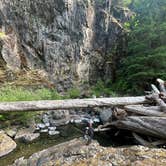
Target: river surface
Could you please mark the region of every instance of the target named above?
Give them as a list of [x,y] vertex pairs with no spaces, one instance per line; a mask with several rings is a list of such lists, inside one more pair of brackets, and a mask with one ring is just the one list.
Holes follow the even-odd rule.
[[[17,145],[17,148],[12,152],[6,156],[0,158],[0,166],[6,166],[12,164],[17,159],[24,156],[26,158],[30,157],[33,153],[34,153],[58,144],[83,136],[83,130],[85,126],[75,125],[70,125],[72,124],[58,128],[61,134],[56,136],[50,136],[46,134],[41,134],[41,136],[35,141],[31,143],[22,143],[18,141],[16,141]],[[124,144],[124,141],[127,142],[123,139],[118,139],[119,137],[118,138],[114,137],[112,133],[114,133],[113,131],[109,133],[108,132],[96,133],[94,139],[98,141],[102,146],[120,146]],[[132,143],[132,141],[127,143],[128,144]],[[129,140],[128,137],[127,140]]]
[[32,143],[24,143],[17,141],[16,140],[17,146],[17,148],[12,152],[6,156],[0,158],[0,166],[6,166],[13,163],[15,160],[19,158],[24,156],[26,158],[30,157],[33,153],[37,152],[52,146],[55,145],[71,140],[71,139],[79,137],[83,135],[80,129],[72,125],[68,125],[60,128],[61,134],[62,135],[53,136],[49,136],[46,134],[41,134],[41,135],[37,140]]

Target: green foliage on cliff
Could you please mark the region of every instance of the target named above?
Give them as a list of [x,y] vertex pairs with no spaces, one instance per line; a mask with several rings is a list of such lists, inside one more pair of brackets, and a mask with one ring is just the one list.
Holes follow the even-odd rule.
[[118,95],[112,90],[111,84],[110,82],[106,83],[101,80],[98,80],[96,84],[95,85],[91,87],[90,92],[91,90],[90,94],[93,95],[95,95],[97,97],[102,97],[100,96],[107,97],[111,97],[109,96],[114,97]]
[[121,66],[120,66],[117,84],[117,88],[119,88],[125,91],[136,93],[142,93],[143,90],[147,90],[150,83],[154,82],[156,78],[161,77],[159,78],[166,79],[166,0],[133,0],[130,4],[130,9],[136,13],[136,14],[131,21],[125,24],[127,29],[130,30],[128,37],[128,51],[127,55],[121,62]]
[[55,91],[47,89],[46,88],[34,90],[30,89],[25,89],[21,87],[5,86],[7,87],[0,88],[0,99],[1,103],[3,101],[23,101],[40,100],[44,100],[59,99],[61,98],[59,94]]

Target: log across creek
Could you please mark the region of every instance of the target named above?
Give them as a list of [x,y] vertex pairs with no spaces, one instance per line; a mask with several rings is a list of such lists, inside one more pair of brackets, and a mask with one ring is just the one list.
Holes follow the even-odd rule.
[[1,114],[7,112],[16,112],[35,111],[54,110],[61,109],[65,109],[82,108],[93,107],[112,106],[122,106],[127,105],[144,104],[148,102],[145,97],[146,96],[140,96],[138,97],[124,97],[106,98],[97,98],[91,99],[93,98],[83,99],[77,99],[59,100],[52,100],[34,101],[29,101],[11,102],[0,102],[0,112]]
[[[64,109],[84,108],[103,107],[109,107],[113,108],[112,110],[114,118],[108,122],[108,125],[104,124],[97,129],[99,131],[106,131],[114,127],[120,129],[124,130],[128,130],[132,132],[154,137],[161,139],[157,143],[166,142],[166,116],[165,103],[162,99],[158,99],[157,97],[152,95],[150,99],[144,96],[130,97],[125,97],[103,98],[96,98],[78,99],[56,100],[29,101],[11,102],[0,102],[0,114],[7,113],[17,112],[38,111],[42,111]],[[141,142],[146,142],[136,134],[133,134],[136,139],[141,140]],[[152,105],[150,104],[155,101],[159,105]],[[157,100],[162,100],[160,102]]]

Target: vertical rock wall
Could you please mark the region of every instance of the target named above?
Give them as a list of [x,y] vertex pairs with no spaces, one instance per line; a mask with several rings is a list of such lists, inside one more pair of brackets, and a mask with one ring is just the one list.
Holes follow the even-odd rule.
[[113,9],[114,7],[111,0],[41,0],[43,1],[35,0],[0,0],[0,41],[2,46],[1,49],[1,57],[5,62],[6,66],[12,70],[19,70],[23,68],[32,69],[42,69],[50,76],[50,80],[54,82],[59,89],[66,89],[73,85],[80,85],[85,82],[94,81],[104,76],[107,67],[105,64],[105,57],[110,52],[120,33],[122,32],[123,28],[118,20],[113,15]]

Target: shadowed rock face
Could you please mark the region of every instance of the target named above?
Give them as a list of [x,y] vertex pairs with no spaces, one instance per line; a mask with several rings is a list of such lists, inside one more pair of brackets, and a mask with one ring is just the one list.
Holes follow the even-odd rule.
[[[19,70],[23,68],[36,69],[41,69],[48,73],[50,77],[50,80],[60,86],[61,84],[61,89],[67,89],[73,84],[81,84],[85,82],[93,81],[105,75],[105,72],[109,66],[104,64],[106,55],[111,49],[121,33],[123,28],[117,18],[113,17],[114,7],[111,0],[45,0],[41,1],[37,0],[1,0],[0,5],[0,32],[6,34],[0,37],[2,47],[0,49],[3,59],[6,63],[7,67],[13,70]],[[121,18],[122,22],[127,19],[129,11],[121,10]]]

